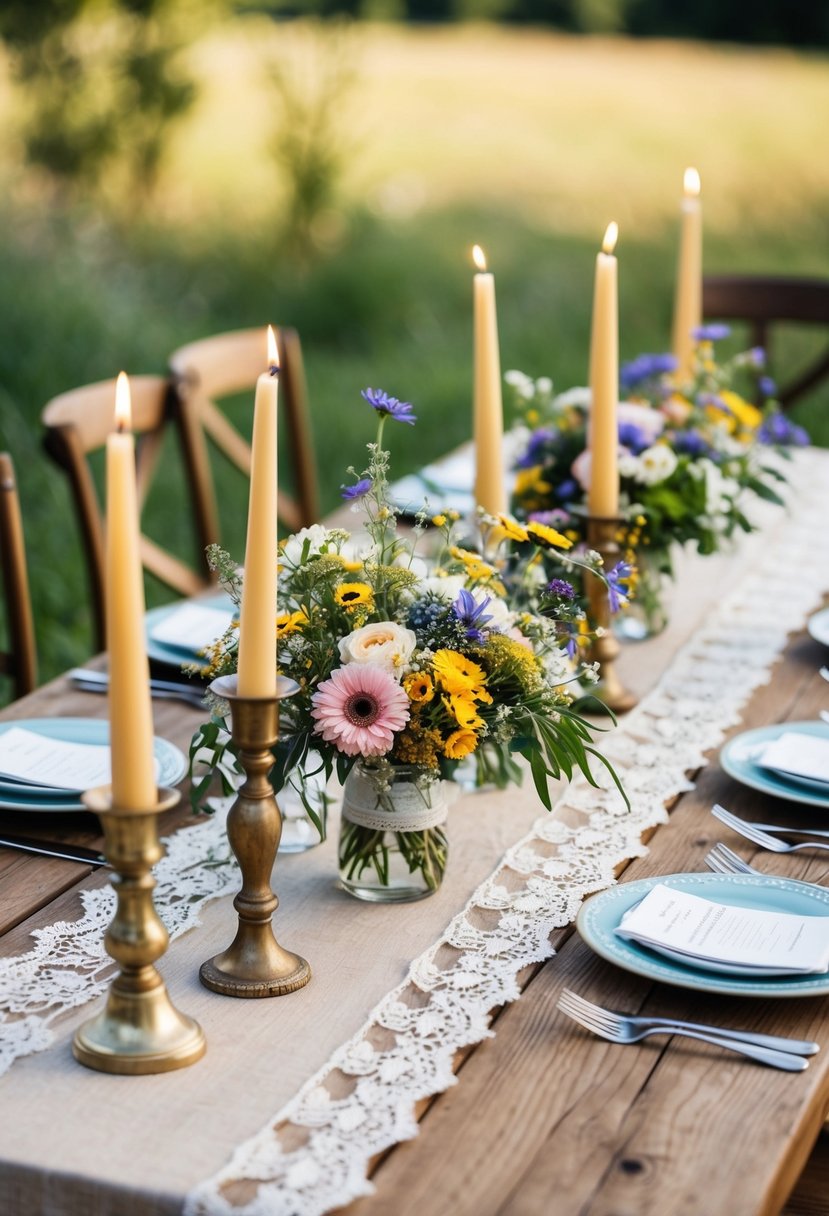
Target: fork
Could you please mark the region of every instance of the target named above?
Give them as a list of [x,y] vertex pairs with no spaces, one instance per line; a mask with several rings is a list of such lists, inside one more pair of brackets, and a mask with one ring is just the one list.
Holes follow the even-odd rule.
[[817,1043],[715,1027],[662,1018],[638,1017],[623,1015],[596,1005],[568,989],[564,989],[557,1004],[559,1010],[598,1036],[612,1042],[627,1044],[638,1042],[653,1034],[674,1034],[695,1039],[732,1050],[763,1063],[789,1071],[804,1071],[808,1066],[808,1061],[802,1057],[816,1054],[820,1049]]
[[796,843],[791,843],[781,840],[754,824],[743,820],[729,812],[719,804],[715,804],[711,813],[724,824],[753,843],[772,852],[781,853],[795,852],[806,849],[829,850],[829,841],[821,841],[813,840]]
[[757,875],[762,875],[762,872],[745,861],[725,845],[717,842],[705,857],[704,861],[708,868],[714,872],[731,874],[738,873]]

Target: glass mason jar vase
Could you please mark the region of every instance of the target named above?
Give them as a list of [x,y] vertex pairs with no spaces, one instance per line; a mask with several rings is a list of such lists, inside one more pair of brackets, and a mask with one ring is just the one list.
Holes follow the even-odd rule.
[[668,551],[638,549],[635,558],[637,573],[635,595],[627,608],[614,621],[614,631],[619,637],[631,641],[640,641],[658,635],[668,625],[673,588],[673,581],[670,573],[671,561]]
[[339,876],[341,886],[355,897],[372,902],[400,902],[416,900],[434,893],[440,886],[447,862],[448,844],[445,829],[447,806],[444,782],[428,778],[414,766],[391,766],[374,770],[362,761],[357,761],[345,780],[339,844]]

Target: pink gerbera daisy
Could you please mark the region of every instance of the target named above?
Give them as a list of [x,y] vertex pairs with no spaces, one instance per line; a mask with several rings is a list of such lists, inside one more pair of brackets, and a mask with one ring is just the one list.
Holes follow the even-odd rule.
[[393,745],[395,733],[404,727],[409,717],[409,697],[392,675],[380,667],[369,664],[351,664],[332,671],[330,678],[320,684],[312,698],[315,731],[340,751],[351,756],[380,756],[388,752]]

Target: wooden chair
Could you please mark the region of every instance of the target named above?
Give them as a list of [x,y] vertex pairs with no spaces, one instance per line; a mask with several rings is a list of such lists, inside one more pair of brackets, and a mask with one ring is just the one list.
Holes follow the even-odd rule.
[[24,696],[35,688],[37,680],[36,649],[19,500],[12,458],[6,453],[0,453],[0,552],[8,638],[8,650],[0,654],[0,672],[12,678],[15,697]]
[[[751,326],[751,344],[764,347],[771,361],[771,327],[789,323],[809,325],[829,330],[829,280],[740,275],[736,276],[706,276],[703,281],[702,313],[706,319],[745,321]],[[829,345],[823,352],[813,359],[798,374],[779,385],[778,398],[782,406],[787,409],[824,380],[829,380]]]
[[[139,505],[144,506],[165,437],[172,425],[182,445],[185,469],[184,492],[193,521],[198,560],[193,567],[142,533],[141,543],[143,567],[167,587],[184,596],[196,594],[212,584],[204,553],[206,546],[218,539],[200,509],[207,492],[199,480],[200,468],[197,456],[187,448],[187,437],[193,428],[187,417],[188,405],[181,410],[169,379],[157,376],[130,376],[132,427],[136,437],[136,457]],[[89,457],[104,447],[114,424],[115,379],[78,388],[51,399],[41,415],[46,431],[43,446],[68,475],[81,530],[91,591],[97,647],[105,648],[104,541],[103,517]]]
[[[205,494],[198,509],[214,533],[219,534],[219,520],[206,440],[210,439],[226,459],[248,477],[250,473],[250,445],[229,420],[216,401],[253,388],[258,377],[267,367],[265,328],[226,332],[193,342],[176,350],[170,358],[170,367],[183,410],[182,424],[187,432],[186,445],[199,467],[199,483]],[[317,478],[300,341],[296,330],[282,327],[276,330],[280,367],[279,407],[290,453],[293,482],[293,494],[280,485],[278,499],[278,512],[281,523],[292,533],[319,519]]]

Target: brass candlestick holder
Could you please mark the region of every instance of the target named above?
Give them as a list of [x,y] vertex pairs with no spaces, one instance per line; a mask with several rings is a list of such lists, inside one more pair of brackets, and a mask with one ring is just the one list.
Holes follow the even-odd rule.
[[[615,663],[621,648],[611,629],[611,616],[606,586],[601,580],[590,574],[586,574],[586,581],[591,620],[599,632],[591,647],[591,658],[599,664],[600,680],[594,691],[599,700],[614,713],[625,712],[636,706],[638,698],[623,685],[615,670]],[[606,570],[612,568],[621,555],[617,534],[621,521],[616,518],[589,516],[587,524],[587,536],[588,546],[600,553]]]
[[80,1063],[103,1072],[129,1075],[159,1073],[188,1066],[202,1057],[207,1044],[199,1024],[176,1009],[154,964],[164,953],[170,938],[153,905],[151,868],[163,855],[157,832],[157,815],[176,806],[181,796],[177,790],[159,789],[157,806],[145,812],[113,807],[110,786],[88,790],[82,797],[87,808],[99,816],[103,824],[106,856],[116,875],[117,910],[105,938],[106,949],[122,968],[111,986],[104,1010],[78,1028],[73,1039],[73,1054]]
[[233,902],[239,917],[236,937],[228,949],[203,963],[199,971],[203,985],[225,995],[250,998],[286,995],[306,985],[311,977],[310,965],[299,956],[282,948],[275,938],[271,920],[279,902],[271,887],[271,875],[282,831],[282,818],[267,775],[273,764],[272,748],[278,737],[278,701],[299,691],[296,682],[278,676],[276,697],[250,698],[239,696],[236,675],[217,678],[210,685],[212,691],[231,705],[231,734],[240,751],[240,760],[247,777],[227,818],[228,839],[242,871],[242,889]]

